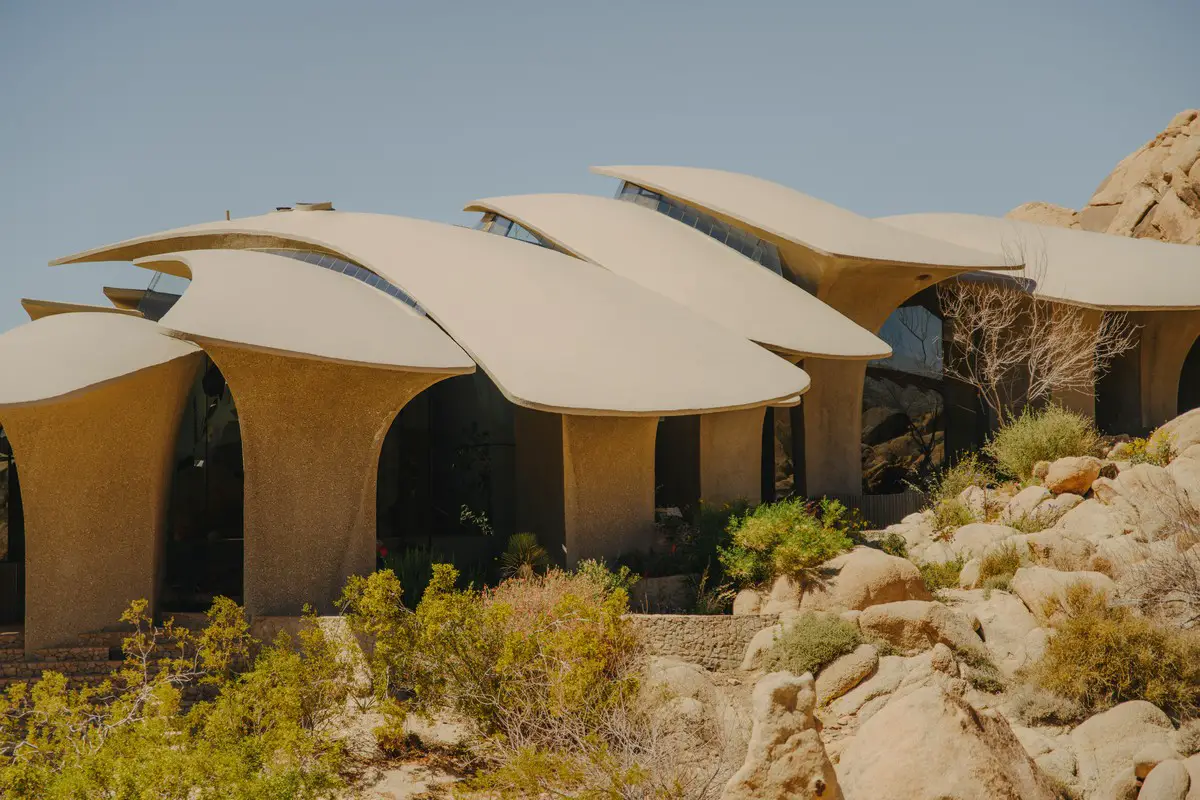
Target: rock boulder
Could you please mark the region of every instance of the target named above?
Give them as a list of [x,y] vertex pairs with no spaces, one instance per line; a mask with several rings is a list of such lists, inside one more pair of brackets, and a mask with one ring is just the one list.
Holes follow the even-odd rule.
[[823,576],[821,583],[808,588],[801,598],[800,607],[805,610],[860,610],[876,604],[908,600],[927,600],[932,599],[922,580],[919,569],[906,559],[890,555],[878,549],[859,547],[825,563],[821,569]]
[[1090,456],[1061,458],[1050,464],[1042,484],[1052,493],[1056,495],[1067,493],[1082,495],[1086,494],[1092,484],[1099,476],[1102,465],[1100,459]]

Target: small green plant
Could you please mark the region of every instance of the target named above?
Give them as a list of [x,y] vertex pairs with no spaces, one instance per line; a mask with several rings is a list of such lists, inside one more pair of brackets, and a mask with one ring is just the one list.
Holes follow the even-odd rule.
[[1123,606],[1108,607],[1106,596],[1083,582],[1068,587],[1056,605],[1062,618],[1041,659],[1028,672],[1035,685],[1080,705],[1089,715],[1129,700],[1145,700],[1159,707],[1174,719],[1191,719],[1200,711],[1200,640],[1195,632],[1163,627]]
[[432,576],[432,564],[450,561],[447,557],[425,548],[410,547],[405,549],[397,555],[389,554],[384,557],[384,567],[395,573],[404,589],[403,596],[404,605],[414,610]]
[[840,657],[854,650],[863,641],[858,628],[834,615],[807,613],[802,615],[778,637],[763,659],[763,667],[768,671],[786,670],[795,674],[810,672],[815,676],[821,669]]
[[964,563],[960,558],[952,561],[937,563],[925,563],[918,566],[923,581],[927,589],[931,593],[950,588],[958,588],[960,574]]
[[982,581],[980,585],[985,599],[990,599],[991,595],[993,591],[1000,591],[1011,592],[1011,580],[1012,576],[1007,574],[1003,574],[990,577]]
[[957,499],[946,499],[940,501],[932,508],[933,514],[933,527],[938,536],[942,538],[948,538],[959,528],[978,521],[971,509]]
[[710,570],[706,567],[696,583],[696,597],[693,612],[702,615],[717,615],[724,614],[730,609],[737,592],[730,585],[710,585]]
[[1167,466],[1178,454],[1169,434],[1157,431],[1146,438],[1135,438],[1128,442],[1124,448],[1125,458],[1135,464],[1145,463],[1163,467]]
[[464,525],[475,528],[479,533],[486,536],[490,536],[494,533],[494,529],[490,521],[486,512],[476,512],[465,504],[460,507],[459,521]]
[[878,539],[875,545],[884,552],[890,555],[902,558],[907,558],[908,554],[907,543],[903,536],[897,533],[889,533]]
[[788,576],[801,583],[812,580],[819,565],[853,547],[849,534],[853,524],[845,507],[837,501],[823,500],[815,506],[794,498],[775,503],[763,504],[742,516],[731,519],[729,525],[732,543],[718,552],[726,575],[744,586],[757,585],[779,576]]
[[930,478],[925,488],[925,492],[934,507],[942,501],[956,501],[964,490],[972,486],[986,488],[995,484],[997,479],[994,469],[977,453],[971,452],[962,457],[956,463]]
[[624,591],[628,594],[634,585],[639,582],[640,577],[632,572],[629,567],[622,565],[615,572],[609,569],[606,563],[597,559],[584,559],[577,564],[574,572],[596,582],[604,587],[605,594],[610,594],[619,589]]
[[[985,553],[980,564],[980,581],[985,584],[989,579],[1003,577],[1006,584],[1022,565],[1024,559],[1022,553],[1015,544],[1008,542],[998,547],[994,547]],[[996,586],[992,588],[1002,588]]]
[[1064,457],[1093,455],[1101,439],[1092,420],[1054,404],[1039,410],[1025,408],[1020,415],[1008,419],[985,447],[985,452],[995,461],[1000,472],[1023,482],[1031,482],[1034,465],[1039,461],[1051,462]]
[[535,533],[515,533],[509,537],[505,551],[498,557],[504,577],[515,577],[528,578],[545,570],[549,563],[549,554],[539,543]]

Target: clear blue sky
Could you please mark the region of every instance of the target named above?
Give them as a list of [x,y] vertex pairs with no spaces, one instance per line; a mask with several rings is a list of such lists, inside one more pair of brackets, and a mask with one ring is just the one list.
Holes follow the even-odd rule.
[[48,259],[99,244],[179,225],[255,213],[299,200],[333,200],[338,207],[462,222],[465,201],[494,194],[547,191],[610,193],[614,184],[586,172],[596,163],[662,163],[708,166],[759,174],[870,216],[933,209],[1001,214],[1023,201],[1044,200],[1079,207],[1118,160],[1153,136],[1180,110],[1200,105],[1200,3],[1195,0],[879,0],[867,1],[645,0],[461,2],[241,1],[72,2],[0,0],[0,331],[23,322],[22,295],[102,303],[101,285],[144,286],[149,275],[124,264],[46,268]]

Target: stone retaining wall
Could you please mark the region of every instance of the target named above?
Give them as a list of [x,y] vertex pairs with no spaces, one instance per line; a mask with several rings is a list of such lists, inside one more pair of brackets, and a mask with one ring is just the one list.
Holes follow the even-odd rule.
[[632,621],[652,655],[676,658],[700,665],[709,670],[734,669],[741,665],[746,646],[755,634],[777,622],[778,614],[733,616],[724,615],[631,614],[626,617]]

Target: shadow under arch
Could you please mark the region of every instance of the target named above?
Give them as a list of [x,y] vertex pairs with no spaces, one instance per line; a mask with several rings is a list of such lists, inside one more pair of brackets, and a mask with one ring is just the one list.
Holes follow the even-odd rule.
[[0,424],[0,625],[19,625],[23,623],[25,606],[24,597],[24,524],[18,473],[10,444]]
[[236,404],[222,373],[207,355],[188,396],[176,438],[161,575],[160,612],[199,612],[207,610],[216,596],[226,596],[241,604],[244,599],[244,541],[243,526],[244,474],[241,438]]
[[1180,375],[1178,393],[1178,413],[1181,414],[1196,408],[1200,407],[1200,338],[1197,338],[1193,343],[1184,361]]
[[[477,578],[487,573],[510,535],[516,531],[516,444],[513,406],[481,369],[474,373],[447,378],[421,391],[406,404],[393,421],[385,437],[379,456],[376,502],[376,529],[381,555],[376,567],[390,567],[401,573],[424,568],[429,559],[452,561],[464,575]],[[413,577],[400,574],[402,584],[415,582]]]

